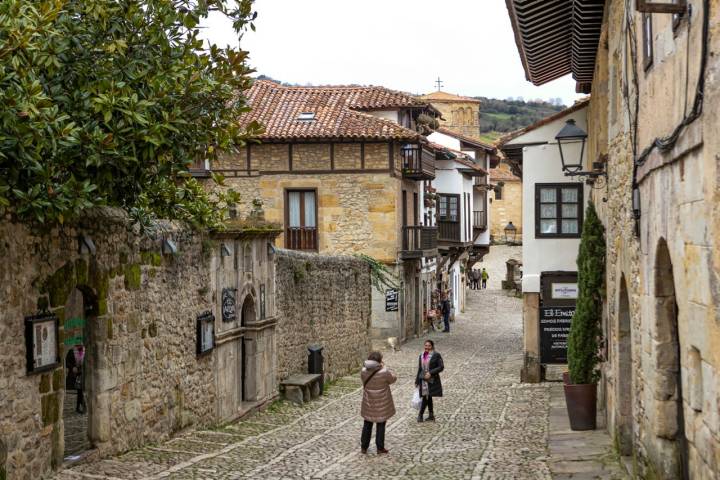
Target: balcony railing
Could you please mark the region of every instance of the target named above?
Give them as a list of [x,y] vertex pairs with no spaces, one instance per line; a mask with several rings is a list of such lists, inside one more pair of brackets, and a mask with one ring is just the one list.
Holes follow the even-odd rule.
[[286,230],[286,248],[289,249],[295,250],[318,251],[318,242],[317,227],[288,227]]
[[473,211],[473,229],[483,231],[487,229],[487,211]]
[[477,176],[473,178],[473,186],[478,187],[484,187],[488,185],[488,177],[486,176]]
[[438,227],[416,226],[403,226],[402,249],[402,258],[420,258],[435,255],[437,249]]
[[431,180],[435,178],[435,154],[430,150],[419,145],[406,144],[401,149],[402,173],[405,178],[416,180]]
[[438,241],[461,242],[461,222],[438,221]]

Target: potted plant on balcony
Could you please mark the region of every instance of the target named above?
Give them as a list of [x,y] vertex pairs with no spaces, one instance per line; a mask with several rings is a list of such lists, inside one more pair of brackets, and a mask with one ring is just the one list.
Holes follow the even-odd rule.
[[602,340],[601,318],[602,312],[602,301],[604,294],[605,258],[606,251],[604,233],[604,228],[597,215],[594,207],[591,202],[587,207],[582,232],[579,253],[577,258],[578,272],[578,294],[576,310],[572,320],[568,341],[568,355],[569,379],[564,385],[565,395],[571,430],[591,430],[596,428],[596,413],[597,383],[600,377],[598,366],[601,360],[599,351]]

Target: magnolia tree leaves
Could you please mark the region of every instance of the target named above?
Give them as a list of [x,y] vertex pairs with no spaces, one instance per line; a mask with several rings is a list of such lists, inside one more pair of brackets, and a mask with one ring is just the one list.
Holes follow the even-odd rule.
[[255,123],[241,130],[237,118],[249,109],[242,92],[251,86],[246,51],[208,45],[199,38],[199,24],[213,11],[229,18],[239,38],[253,24],[252,0],[217,1],[207,0],[55,0],[45,1],[5,0],[0,3],[0,210],[22,221],[33,223],[62,223],[78,217],[85,209],[105,205],[123,208],[142,224],[155,217],[184,220],[195,226],[217,228],[221,226],[225,204],[236,200],[234,193],[209,193],[186,173],[193,163],[214,158],[218,151],[233,151],[262,130]]

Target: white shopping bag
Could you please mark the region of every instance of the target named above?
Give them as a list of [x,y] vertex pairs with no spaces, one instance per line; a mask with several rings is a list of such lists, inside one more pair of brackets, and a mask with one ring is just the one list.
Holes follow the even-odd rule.
[[419,410],[421,407],[422,402],[420,394],[418,388],[415,388],[411,403],[413,408],[417,410]]

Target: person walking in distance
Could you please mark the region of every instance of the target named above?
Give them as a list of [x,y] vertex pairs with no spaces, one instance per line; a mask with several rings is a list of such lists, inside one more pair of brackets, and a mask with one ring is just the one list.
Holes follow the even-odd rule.
[[368,357],[361,372],[361,379],[363,383],[363,395],[361,407],[361,415],[364,420],[361,438],[361,452],[366,455],[370,442],[373,424],[376,424],[376,445],[378,454],[385,454],[389,452],[384,445],[386,421],[396,413],[390,385],[397,380],[397,376],[386,367],[382,361],[382,354],[378,352],[371,352]]
[[480,288],[480,284],[479,284],[481,276],[481,272],[479,270],[475,269],[471,271],[473,286],[474,287],[472,288],[476,290]]
[[451,310],[450,304],[449,297],[447,292],[443,292],[442,296],[441,307],[441,311],[443,316],[444,328],[442,332],[446,333],[450,331],[449,323],[449,319]]
[[418,369],[415,382],[416,387],[420,390],[420,395],[422,399],[421,408],[417,420],[419,422],[424,422],[424,413],[427,407],[429,414],[427,421],[435,421],[432,397],[443,397],[442,385],[439,374],[444,370],[444,365],[443,360],[440,354],[434,350],[434,342],[431,340],[426,340],[424,344],[424,352],[420,354],[418,362]]
[[487,280],[489,279],[489,275],[486,269],[484,268],[483,268],[481,273],[482,285],[482,289],[486,289],[487,287]]

